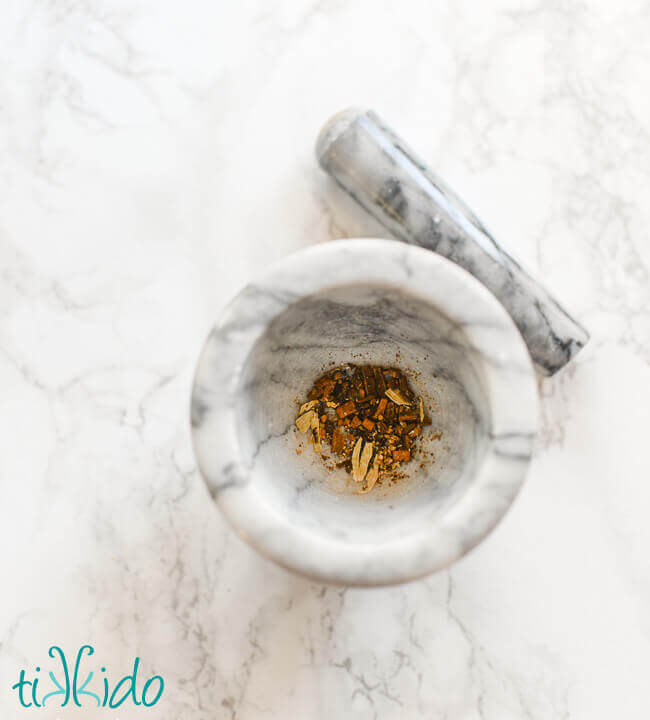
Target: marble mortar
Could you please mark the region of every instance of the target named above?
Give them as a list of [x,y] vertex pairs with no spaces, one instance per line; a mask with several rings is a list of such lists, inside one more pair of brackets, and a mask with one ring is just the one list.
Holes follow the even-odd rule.
[[[282,566],[322,582],[366,586],[402,583],[445,567],[469,551],[495,526],[512,502],[527,471],[537,422],[537,394],[533,368],[525,345],[510,316],[492,294],[465,270],[427,250],[393,241],[363,239],[317,245],[281,260],[234,298],[209,335],[197,366],[192,398],[192,434],[197,461],[212,496],[235,530],[253,547]],[[412,387],[423,398],[434,423],[423,431],[418,457],[405,466],[408,477],[395,484],[385,483],[364,496],[342,468],[330,472],[294,426],[297,404],[324,369],[346,362],[398,365],[408,373]]]

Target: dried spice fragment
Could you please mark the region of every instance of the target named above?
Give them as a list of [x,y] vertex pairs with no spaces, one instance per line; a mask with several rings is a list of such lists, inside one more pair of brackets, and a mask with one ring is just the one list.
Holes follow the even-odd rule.
[[363,445],[363,439],[359,437],[354,447],[351,459],[353,480],[354,478],[356,482],[356,478],[358,477],[360,465],[360,459],[361,449]]
[[410,460],[410,450],[405,450],[399,449],[401,450],[393,450],[392,455],[394,460],[401,462],[406,462]]
[[373,417],[378,420],[382,420],[384,416],[384,412],[385,412],[388,401],[387,397],[382,397],[379,402],[374,413]]
[[379,476],[379,465],[376,459],[371,468],[368,472],[366,476],[364,486],[357,492],[360,494],[364,494],[368,492],[373,488],[376,483]]
[[422,398],[413,393],[405,374],[397,367],[384,368],[377,366],[346,364],[327,372],[317,379],[307,395],[307,401],[301,405],[296,422],[299,432],[311,434],[315,450],[325,460],[330,460],[322,451],[322,442],[328,443],[334,456],[342,459],[327,465],[328,468],[343,467],[351,474],[353,480],[360,485],[359,494],[367,493],[384,479],[395,481],[406,476],[399,469],[403,463],[409,462],[417,450],[417,439],[421,436],[422,426],[432,422],[426,415]]
[[345,432],[343,428],[337,426],[333,431],[332,435],[331,446],[333,452],[338,455],[342,454],[345,444],[346,437]]
[[300,414],[296,420],[296,425],[298,429],[301,433],[305,433],[311,426],[313,418],[315,414],[313,410],[309,410],[301,415]]
[[373,444],[369,442],[364,444],[360,457],[357,474],[352,477],[356,482],[362,482],[366,475],[371,458],[373,454]]
[[313,437],[314,447],[316,451],[320,453],[322,448],[321,444],[320,423],[318,415],[315,412],[311,411],[312,415],[311,427],[313,432]]
[[301,406],[299,411],[299,415],[301,415],[312,409],[316,406],[317,402],[316,400],[312,400],[310,401],[305,403]]
[[339,418],[343,418],[354,413],[356,410],[356,405],[354,400],[349,400],[340,406],[336,409],[336,413]]
[[404,405],[408,405],[409,403],[400,390],[391,388],[392,389],[387,389],[385,394],[396,404],[399,406]]

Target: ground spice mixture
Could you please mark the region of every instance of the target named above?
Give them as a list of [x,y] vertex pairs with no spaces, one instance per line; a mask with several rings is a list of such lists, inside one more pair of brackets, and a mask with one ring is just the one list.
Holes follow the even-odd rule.
[[400,475],[400,466],[412,459],[423,426],[431,423],[425,412],[423,400],[414,394],[405,375],[399,368],[346,364],[328,371],[315,381],[298,413],[296,425],[300,433],[309,433],[315,450],[325,461],[329,458],[323,454],[323,442],[328,443],[333,454],[343,459],[336,466],[344,467],[361,486],[359,493],[369,492],[382,477],[397,479]]

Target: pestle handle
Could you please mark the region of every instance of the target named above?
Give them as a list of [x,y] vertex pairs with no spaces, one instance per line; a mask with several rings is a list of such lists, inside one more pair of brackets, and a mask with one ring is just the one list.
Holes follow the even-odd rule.
[[444,256],[470,272],[497,297],[510,314],[522,335],[538,372],[543,375],[552,375],[570,361],[590,338],[585,329],[566,312],[537,281],[532,278],[501,248],[479,220],[454,192],[444,184],[372,110],[350,109],[336,115],[323,127],[317,142],[316,152],[320,165],[362,206],[399,240],[424,247]]

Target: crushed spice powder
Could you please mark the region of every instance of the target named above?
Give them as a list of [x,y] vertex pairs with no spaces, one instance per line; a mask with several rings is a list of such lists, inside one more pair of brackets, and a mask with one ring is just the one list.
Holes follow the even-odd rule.
[[307,401],[301,405],[295,424],[301,433],[309,433],[315,449],[323,459],[328,459],[322,453],[323,442],[328,443],[333,454],[343,459],[336,465],[346,469],[354,481],[360,484],[359,494],[369,492],[382,477],[400,478],[400,466],[410,461],[416,451],[422,427],[432,422],[425,412],[423,400],[413,392],[404,373],[397,367],[361,366],[349,363],[330,370],[316,380],[307,395]]

